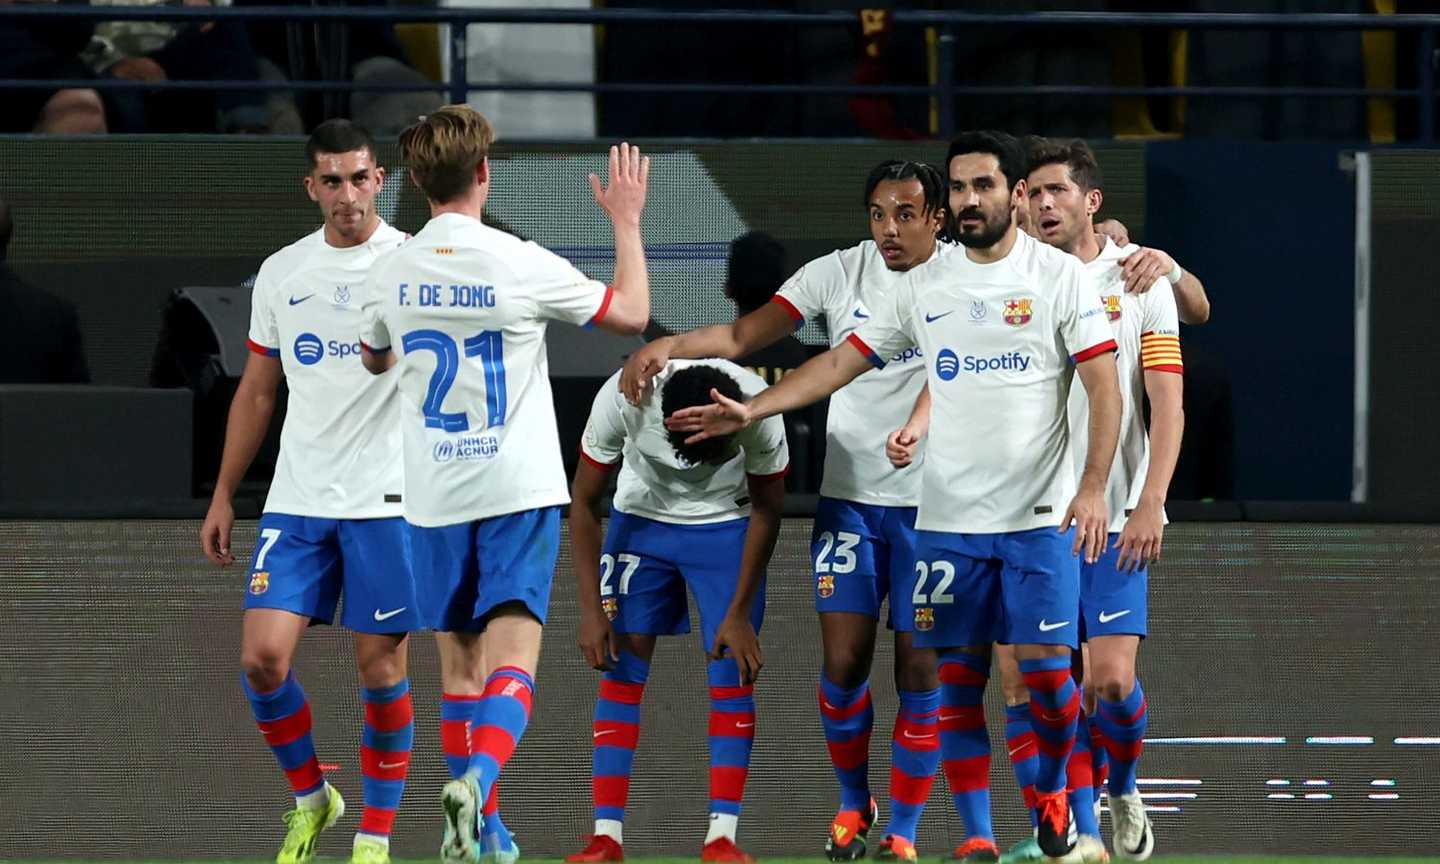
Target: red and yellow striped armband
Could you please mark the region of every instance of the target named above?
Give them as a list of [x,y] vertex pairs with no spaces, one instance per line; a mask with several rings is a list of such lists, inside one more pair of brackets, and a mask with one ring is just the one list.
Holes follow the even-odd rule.
[[1140,344],[1142,369],[1184,374],[1183,359],[1178,334],[1149,332],[1142,334]]

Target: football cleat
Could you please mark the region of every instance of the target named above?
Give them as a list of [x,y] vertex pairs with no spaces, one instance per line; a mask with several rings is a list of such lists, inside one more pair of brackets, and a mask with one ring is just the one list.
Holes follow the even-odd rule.
[[851,810],[841,810],[832,821],[825,848],[827,858],[832,862],[853,861],[865,857],[868,833],[872,826],[879,818],[878,805],[872,797],[867,811]]
[[1102,841],[1097,837],[1089,835],[1079,835],[1073,844],[1070,852],[1058,859],[1058,864],[1108,864],[1110,857]]
[[480,801],[477,783],[471,777],[449,781],[442,790],[442,805],[445,815],[445,827],[440,856],[442,861],[448,864],[472,864],[479,861]]
[[1140,861],[1148,860],[1154,852],[1154,840],[1151,823],[1146,812],[1141,796],[1136,791],[1126,795],[1112,796],[1110,802],[1113,847],[1118,859]]
[[994,864],[1000,860],[999,850],[995,843],[990,839],[979,837],[973,837],[968,839],[955,849],[951,859],[962,864]]
[[581,851],[568,856],[564,860],[570,864],[600,864],[600,862],[624,862],[624,855],[622,845],[611,837],[606,835],[595,834],[588,837],[586,846]]
[[880,860],[886,860],[912,864],[918,860],[918,854],[913,843],[906,838],[893,835],[886,835],[882,840],[876,854],[876,858]]
[[486,835],[481,837],[481,849],[479,864],[516,864],[520,858],[520,849],[512,836],[509,840],[507,848],[498,848],[498,838],[494,835]]
[[716,864],[756,864],[756,859],[738,848],[732,839],[723,837],[704,844],[701,854],[701,861]]
[[1064,790],[1037,794],[1037,804],[1038,822],[1036,838],[1041,851],[1047,856],[1053,858],[1062,858],[1071,851],[1072,844],[1069,838],[1071,823],[1067,796]]
[[1043,860],[1045,856],[1039,847],[1038,842],[1033,835],[1015,844],[1000,857],[1000,864],[1034,864]]
[[350,864],[390,864],[390,858],[388,844],[366,836],[357,834],[354,840]]
[[276,857],[277,864],[303,864],[314,857],[316,842],[320,833],[336,824],[343,815],[345,808],[343,799],[337,790],[327,783],[324,787],[328,794],[325,806],[316,808],[297,808],[286,813],[283,818],[287,824],[287,834]]

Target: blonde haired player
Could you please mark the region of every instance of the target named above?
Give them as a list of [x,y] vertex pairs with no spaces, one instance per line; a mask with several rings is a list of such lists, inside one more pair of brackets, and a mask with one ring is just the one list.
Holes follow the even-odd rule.
[[649,319],[649,288],[640,226],[650,162],[626,143],[609,149],[609,185],[590,175],[596,201],[612,219],[616,254],[614,285],[608,287],[585,276],[560,256],[482,223],[482,212],[495,180],[488,154],[495,133],[486,118],[466,105],[450,105],[422,118],[400,137],[411,179],[426,195],[433,218],[407,243],[375,263],[366,287],[367,328],[362,338],[363,362],[377,375],[393,365],[399,377],[405,472],[404,515],[410,525],[415,576],[428,626],[436,630],[445,693],[471,701],[471,749],[463,775],[444,787],[446,834],[441,858],[470,862],[478,856],[484,803],[528,724],[543,626],[560,538],[560,507],[569,502],[548,375],[545,334],[550,319],[637,335]]

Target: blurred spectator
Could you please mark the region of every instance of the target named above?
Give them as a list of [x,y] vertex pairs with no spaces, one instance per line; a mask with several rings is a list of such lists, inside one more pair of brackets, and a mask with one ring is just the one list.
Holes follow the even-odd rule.
[[[136,81],[197,80],[247,81],[262,77],[244,24],[209,21],[198,23],[128,20],[98,23],[85,57],[97,75]],[[108,94],[115,131],[173,133],[253,133],[270,131],[270,113],[264,94],[255,91],[203,90],[115,91]],[[168,5],[168,0],[90,0],[95,6],[141,6]],[[182,0],[185,6],[229,5],[229,0]]]
[[[249,31],[266,77],[282,80],[352,81],[359,84],[418,84],[435,83],[412,67],[390,21],[359,20],[310,24],[272,21],[251,21]],[[306,129],[332,117],[346,116],[380,136],[396,135],[419,117],[445,104],[439,84],[434,91],[400,92],[332,92],[300,94],[297,98]],[[310,0],[234,0],[238,6],[310,6]],[[341,0],[332,5],[355,7],[387,7],[387,0]]]
[[[772,299],[786,278],[784,246],[766,232],[752,231],[734,240],[731,245],[725,295],[737,305],[737,318],[762,307]],[[778,382],[784,374],[804,363],[810,357],[807,348],[791,335],[736,362],[755,372],[772,385]]]
[[7,359],[0,367],[0,384],[29,383],[88,383],[90,379],[84,356],[76,311],[70,303],[29,285],[10,269],[5,259],[9,241],[13,232],[13,220],[8,205],[0,199],[0,320],[6,325]]
[[[41,19],[0,21],[0,78],[53,79],[85,79],[95,77],[78,57],[91,38],[93,21]],[[0,133],[96,134],[107,132],[106,113],[100,96],[93,88],[78,89],[41,89],[1,90]],[[0,0],[0,5],[29,2],[54,4],[57,0]]]

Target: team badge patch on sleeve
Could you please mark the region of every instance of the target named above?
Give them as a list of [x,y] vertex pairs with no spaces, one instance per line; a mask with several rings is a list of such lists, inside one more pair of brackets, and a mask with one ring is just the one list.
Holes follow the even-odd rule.
[[1003,319],[1009,325],[1018,327],[1026,324],[1032,319],[1032,298],[1005,299],[1003,309]]

